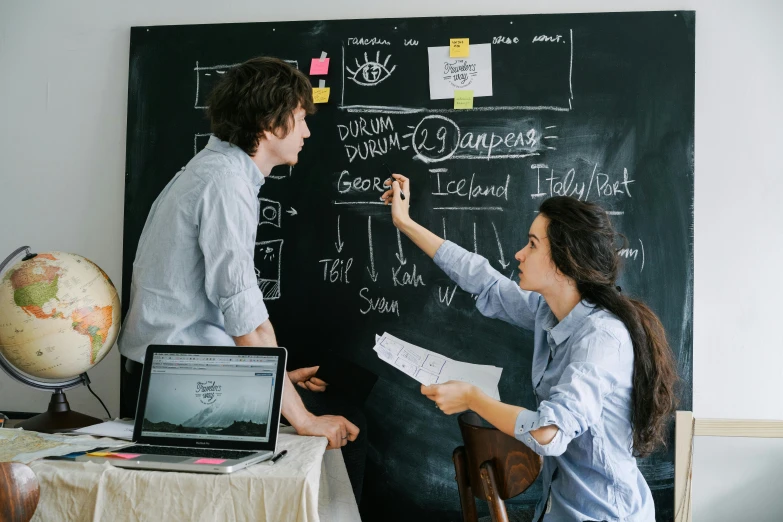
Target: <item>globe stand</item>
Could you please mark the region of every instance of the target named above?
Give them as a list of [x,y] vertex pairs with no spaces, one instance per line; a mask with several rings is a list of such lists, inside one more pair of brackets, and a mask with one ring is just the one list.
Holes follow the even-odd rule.
[[53,433],[69,431],[103,422],[102,420],[94,417],[77,412],[71,410],[65,394],[62,389],[57,389],[52,394],[50,402],[47,411],[24,421],[16,424],[16,427],[22,427],[24,430],[48,433]]

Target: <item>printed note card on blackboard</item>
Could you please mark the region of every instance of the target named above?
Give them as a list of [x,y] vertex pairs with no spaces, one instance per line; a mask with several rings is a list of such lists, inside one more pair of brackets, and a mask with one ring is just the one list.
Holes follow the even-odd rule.
[[466,90],[473,90],[474,97],[487,96],[493,96],[492,72],[492,57],[491,44],[470,45],[470,56],[465,58],[450,58],[450,46],[428,47],[429,61],[429,73],[430,99],[453,99],[455,89]]

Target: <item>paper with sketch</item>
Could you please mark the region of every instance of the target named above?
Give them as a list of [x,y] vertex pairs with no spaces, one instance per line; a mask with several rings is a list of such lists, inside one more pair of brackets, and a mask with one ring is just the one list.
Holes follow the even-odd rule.
[[480,365],[456,361],[442,355],[409,343],[385,332],[382,336],[376,335],[376,342],[374,349],[381,359],[412,377],[419,382],[426,385],[444,383],[451,380],[456,380],[474,384],[490,396],[500,401],[498,386],[503,368],[487,365]]
[[430,99],[449,99],[454,98],[454,90],[473,90],[473,97],[493,96],[491,44],[469,45],[470,51],[469,57],[459,58],[453,58],[449,56],[450,46],[434,47],[428,47],[429,61],[429,71]]

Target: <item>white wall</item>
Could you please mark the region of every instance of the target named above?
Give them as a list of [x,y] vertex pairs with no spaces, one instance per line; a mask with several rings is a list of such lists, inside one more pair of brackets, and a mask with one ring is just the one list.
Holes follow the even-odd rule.
[[[217,3],[213,0],[136,0],[132,2],[100,0],[0,0],[0,258],[25,243],[38,251],[61,250],[78,253],[95,261],[121,286],[123,195],[129,26],[204,23],[345,18],[688,9],[697,11],[696,42],[694,400],[696,417],[783,419],[783,345],[778,298],[783,292],[780,264],[783,220],[778,203],[783,187],[778,149],[783,143],[783,40],[783,1],[721,1],[709,0],[675,1],[569,0],[529,1],[398,0],[372,4],[367,0],[272,2],[245,0]],[[49,394],[24,388],[0,373],[0,410],[43,411]],[[115,350],[90,374],[95,389],[116,416],[118,409],[118,354]],[[706,476],[695,489],[698,520],[722,520],[721,511],[710,512],[713,477]],[[73,409],[101,416],[103,410],[85,389],[68,392]],[[700,447],[720,453],[720,443]]]

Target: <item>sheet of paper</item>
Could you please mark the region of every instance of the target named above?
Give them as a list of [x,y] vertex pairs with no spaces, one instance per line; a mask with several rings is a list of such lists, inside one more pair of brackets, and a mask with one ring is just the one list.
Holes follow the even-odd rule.
[[109,437],[128,440],[132,440],[134,425],[134,421],[113,420],[74,430],[73,433]]
[[454,109],[473,109],[473,104],[474,94],[473,90],[454,90]]
[[430,95],[430,99],[449,99],[454,98],[455,90],[474,90],[474,97],[493,96],[491,44],[470,45],[470,57],[458,58],[449,57],[450,46],[434,47],[428,47]]
[[487,365],[480,365],[456,361],[440,354],[409,343],[385,332],[382,336],[376,335],[376,342],[374,349],[381,359],[425,385],[445,383],[450,380],[457,380],[474,384],[492,397],[499,400],[498,385],[503,368]]

